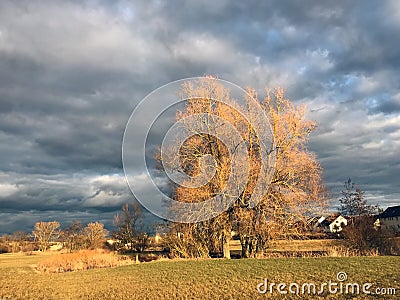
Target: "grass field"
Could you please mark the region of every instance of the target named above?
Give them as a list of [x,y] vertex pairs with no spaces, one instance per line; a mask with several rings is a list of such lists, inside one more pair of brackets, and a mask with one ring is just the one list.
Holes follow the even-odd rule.
[[[390,287],[395,288],[400,294],[400,257],[353,257],[331,258],[295,258],[224,260],[220,259],[181,261],[159,261],[106,269],[95,269],[86,271],[52,274],[45,274],[36,272],[33,265],[52,254],[37,254],[33,255],[15,254],[1,254],[0,259],[0,299],[243,299],[266,298],[277,299],[285,298],[276,291],[262,295],[257,292],[257,284],[268,278],[269,282],[302,284],[311,282],[316,284],[318,288],[321,283],[330,281],[337,282],[336,276],[338,272],[347,272],[348,282],[361,284],[369,282],[373,285],[369,290],[374,292],[376,287],[386,288]],[[337,299],[346,299],[345,295],[329,294],[326,290],[319,298]],[[356,299],[383,299],[380,295],[359,295]],[[396,299],[396,295],[384,297]],[[314,299],[319,297],[308,296]]]

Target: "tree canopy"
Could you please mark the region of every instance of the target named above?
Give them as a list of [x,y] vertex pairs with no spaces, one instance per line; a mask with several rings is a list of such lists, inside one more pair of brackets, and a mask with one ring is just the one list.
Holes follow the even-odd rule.
[[[159,157],[164,165],[177,166],[188,175],[187,182],[174,187],[174,197],[176,201],[192,203],[205,201],[213,197],[229,198],[234,197],[232,205],[219,215],[209,220],[190,224],[176,224],[170,227],[185,236],[187,247],[193,249],[182,255],[208,256],[210,252],[223,250],[228,255],[226,248],[233,230],[239,235],[242,246],[242,253],[244,257],[253,256],[264,249],[269,239],[299,235],[307,217],[324,209],[326,204],[325,191],[322,179],[322,169],[314,153],[308,151],[306,147],[309,135],[316,127],[315,123],[305,118],[306,106],[296,106],[284,96],[284,91],[278,88],[273,91],[267,89],[264,99],[260,100],[254,90],[249,88],[244,96],[247,101],[256,101],[269,122],[262,124],[271,131],[271,141],[265,141],[258,135],[252,118],[257,118],[257,112],[253,111],[251,105],[241,106],[231,98],[228,90],[212,77],[199,80],[198,85],[184,84],[181,91],[182,98],[187,99],[185,108],[176,114],[177,121],[182,121],[182,130],[186,130],[189,136],[183,143],[179,143],[179,155],[168,155],[168,151]],[[235,163],[248,168],[243,190],[238,193],[232,190],[230,181],[233,171],[232,167]],[[194,180],[203,180],[202,176],[211,174],[207,183],[193,187],[189,184]],[[262,197],[256,204],[252,203],[252,194],[261,192]],[[231,128],[235,128],[235,134],[240,134],[240,141],[225,138],[234,135]],[[269,151],[266,157],[262,151],[263,143],[269,143]],[[182,254],[184,246],[178,239],[176,251]],[[245,148],[232,155],[230,149],[238,149],[242,144]],[[270,182],[264,181],[260,188],[258,180],[270,177]],[[243,177],[233,178],[238,187]],[[248,118],[243,117],[242,111],[246,111]],[[199,132],[198,127],[207,129]],[[228,122],[231,127],[223,126]]]

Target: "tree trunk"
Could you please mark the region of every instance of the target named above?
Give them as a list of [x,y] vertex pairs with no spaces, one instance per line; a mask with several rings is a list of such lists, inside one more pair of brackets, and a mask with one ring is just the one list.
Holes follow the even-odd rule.
[[255,258],[256,257],[257,247],[257,240],[259,240],[255,237],[254,236],[251,240],[250,250],[251,254],[250,252],[252,258]]
[[140,263],[138,256],[138,253],[136,253],[135,260],[136,265],[137,264]]
[[242,250],[242,258],[252,258],[256,257],[257,248],[258,238],[254,236],[242,236],[240,238]]
[[248,258],[250,255],[250,250],[249,237],[245,236],[240,236],[240,241],[242,249],[241,253],[241,257],[244,258]]
[[224,258],[229,259],[231,258],[230,253],[230,237],[228,235],[224,235],[223,240],[223,256]]

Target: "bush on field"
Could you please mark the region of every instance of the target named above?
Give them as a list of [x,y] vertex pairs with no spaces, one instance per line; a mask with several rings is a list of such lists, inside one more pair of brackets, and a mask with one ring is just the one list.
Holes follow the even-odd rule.
[[56,273],[74,271],[85,270],[97,268],[113,267],[118,266],[125,265],[133,262],[126,256],[120,256],[113,253],[108,252],[104,250],[84,250],[74,253],[68,253],[55,255],[48,258],[38,263],[37,270],[44,272]]
[[10,249],[9,245],[5,243],[0,243],[0,254],[5,253],[11,252]]
[[157,260],[169,260],[168,255],[159,253],[149,253],[145,254],[140,254],[139,257],[139,261],[142,262],[149,262]]
[[371,216],[365,216],[354,219],[343,231],[343,233],[345,244],[349,250],[357,255],[364,255],[368,256],[379,255],[399,255],[400,250],[393,238],[393,233],[377,229],[374,226],[374,218]]

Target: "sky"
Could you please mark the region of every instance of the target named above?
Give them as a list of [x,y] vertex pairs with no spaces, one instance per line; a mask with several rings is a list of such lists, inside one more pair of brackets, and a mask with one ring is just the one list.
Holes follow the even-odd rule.
[[[400,204],[400,53],[398,45],[400,34],[400,1],[226,1],[222,0],[204,1],[19,1],[0,1],[0,234],[21,230],[30,231],[36,221],[59,220],[63,225],[76,219],[83,222],[100,221],[112,230],[112,219],[124,203],[133,200],[124,176],[121,158],[121,147],[125,126],[135,106],[149,93],[160,86],[179,79],[210,74],[244,87],[251,86],[258,90],[280,86],[296,104],[305,104],[310,108],[306,116],[319,124],[310,137],[309,149],[315,152],[324,170],[324,178],[334,200],[338,198],[345,182],[349,177],[365,192],[370,203],[385,207]],[[136,181],[139,187],[144,170],[138,170]]]

